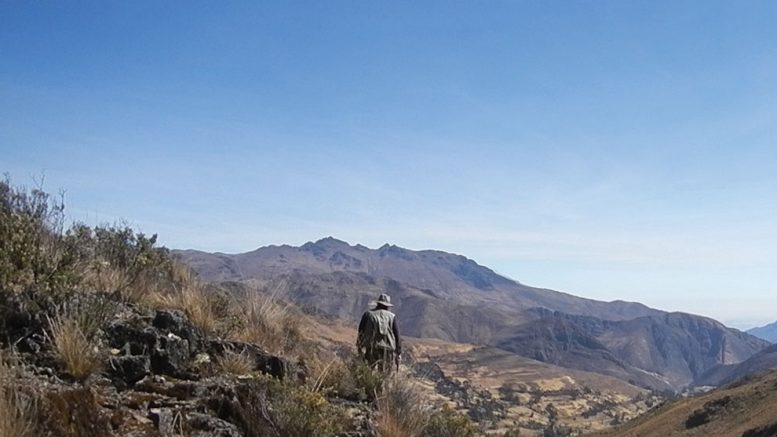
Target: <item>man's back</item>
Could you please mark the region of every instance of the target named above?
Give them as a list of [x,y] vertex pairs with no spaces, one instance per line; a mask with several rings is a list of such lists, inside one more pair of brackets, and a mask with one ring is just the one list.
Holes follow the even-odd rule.
[[380,349],[392,351],[396,350],[396,337],[394,331],[395,315],[386,309],[381,308],[377,308],[365,312],[360,323],[359,330],[359,346],[371,349]]
[[363,315],[360,322],[357,340],[357,350],[371,366],[375,366],[383,371],[390,371],[392,361],[398,366],[401,354],[401,344],[399,332],[394,313],[387,309],[392,306],[389,295],[381,294],[375,304],[375,308],[367,311]]

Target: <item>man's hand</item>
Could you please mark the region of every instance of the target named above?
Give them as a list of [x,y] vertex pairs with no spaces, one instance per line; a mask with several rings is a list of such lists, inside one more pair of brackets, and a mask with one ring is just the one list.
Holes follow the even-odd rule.
[[399,366],[401,359],[401,354],[396,354],[395,357],[395,363],[397,371],[399,370]]

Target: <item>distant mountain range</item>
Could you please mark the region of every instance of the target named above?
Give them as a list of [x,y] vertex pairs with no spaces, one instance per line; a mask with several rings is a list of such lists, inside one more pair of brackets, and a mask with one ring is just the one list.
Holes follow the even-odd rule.
[[776,322],[760,327],[753,328],[747,331],[747,333],[760,338],[768,341],[772,343],[777,343],[777,320]]
[[633,384],[656,389],[681,389],[718,365],[742,362],[767,346],[767,342],[704,317],[680,313],[668,313],[637,303],[620,301],[606,302],[587,299],[552,290],[530,287],[499,275],[463,256],[432,250],[414,251],[391,245],[373,249],[347,243],[330,237],[300,246],[269,246],[241,254],[208,253],[194,250],[175,251],[177,255],[207,281],[225,283],[240,287],[253,287],[283,293],[284,297],[312,311],[355,321],[380,293],[389,293],[396,306],[402,332],[407,335],[495,346],[522,356],[562,366],[614,376]]

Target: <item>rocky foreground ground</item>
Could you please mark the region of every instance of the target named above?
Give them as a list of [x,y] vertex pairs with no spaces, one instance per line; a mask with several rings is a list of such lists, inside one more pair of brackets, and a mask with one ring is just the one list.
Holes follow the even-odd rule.
[[303,365],[269,353],[257,344],[211,338],[204,335],[182,311],[161,309],[153,310],[123,304],[112,318],[99,327],[101,351],[93,358],[105,361],[98,372],[84,376],[70,374],[52,343],[48,313],[29,308],[31,302],[17,296],[6,295],[3,300],[0,333],[8,343],[5,348],[2,380],[5,406],[39,435],[130,436],[169,435],[206,436],[281,435],[374,435],[370,403],[309,388],[309,371]]

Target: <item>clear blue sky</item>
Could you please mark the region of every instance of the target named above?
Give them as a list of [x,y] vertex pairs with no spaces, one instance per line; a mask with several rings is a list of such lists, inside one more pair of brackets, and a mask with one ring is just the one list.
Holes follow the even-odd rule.
[[299,244],[329,235],[374,247],[388,242],[415,249],[434,248],[464,254],[518,281],[599,299],[640,301],[659,308],[705,314],[742,328],[777,318],[777,2],[650,1],[445,1],[82,2],[8,1],[0,2],[0,170],[8,172],[15,183],[28,185],[43,171],[49,191],[65,188],[71,218],[92,224],[123,219],[172,247],[240,253],[267,244]]

